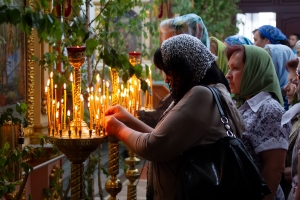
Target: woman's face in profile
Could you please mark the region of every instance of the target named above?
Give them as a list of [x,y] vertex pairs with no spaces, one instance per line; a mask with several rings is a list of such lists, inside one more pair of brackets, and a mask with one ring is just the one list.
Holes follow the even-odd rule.
[[284,89],[286,92],[288,100],[288,102],[291,106],[293,103],[293,101],[294,95],[296,91],[298,84],[297,75],[295,71],[295,70],[290,69],[292,70],[289,70],[288,78],[288,82],[285,86]]
[[236,94],[240,94],[241,90],[241,84],[242,76],[245,65],[242,58],[242,53],[240,52],[235,52],[230,58],[228,64],[229,71],[228,72],[226,75],[226,77],[229,81],[229,85],[230,87],[231,93]]

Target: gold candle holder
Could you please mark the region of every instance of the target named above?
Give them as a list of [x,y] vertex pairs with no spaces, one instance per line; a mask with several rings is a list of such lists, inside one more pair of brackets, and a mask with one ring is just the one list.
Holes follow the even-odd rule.
[[[130,200],[136,200],[137,198],[137,194],[135,181],[139,178],[140,175],[138,170],[136,167],[136,163],[137,165],[140,161],[141,160],[137,158],[135,153],[129,148],[128,149],[129,158],[125,158],[125,162],[129,167],[125,173],[126,178],[130,181],[129,182],[127,189],[127,199]],[[139,81],[135,75],[134,74],[131,78],[131,82],[133,83],[135,89],[132,101],[133,101],[133,107],[134,111],[133,113],[135,117],[139,117],[137,115],[141,102],[139,86],[138,81]],[[129,52],[129,61],[135,68],[136,64],[141,64],[141,53],[139,52]]]
[[[110,137],[109,146],[109,157],[108,168],[109,166],[108,172],[110,175],[110,179],[106,181],[105,187],[106,191],[110,194],[110,196],[109,200],[114,200],[118,199],[116,197],[118,193],[122,190],[122,185],[121,181],[117,178],[117,176],[119,172],[119,142],[116,138],[112,137]],[[117,105],[118,103],[118,95],[117,93],[118,89],[118,74],[116,70],[112,68],[112,105]]]
[[99,147],[99,145],[107,141],[107,137],[104,135],[97,135],[95,130],[90,130],[86,123],[81,118],[80,112],[81,104],[80,96],[81,92],[81,74],[80,69],[85,60],[85,47],[75,47],[67,47],[68,55],[68,60],[74,69],[74,77],[75,81],[74,86],[73,119],[70,123],[70,115],[68,111],[68,117],[69,125],[63,129],[59,131],[59,134],[53,132],[50,134],[51,130],[46,138],[49,142],[57,146],[57,147],[67,158],[71,163],[71,200],[84,199],[84,180],[83,176],[84,170],[84,166],[83,162],[87,159],[90,154]]

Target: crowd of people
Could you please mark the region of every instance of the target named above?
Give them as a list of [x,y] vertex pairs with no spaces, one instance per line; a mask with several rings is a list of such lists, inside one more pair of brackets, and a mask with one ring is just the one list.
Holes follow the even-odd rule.
[[[209,36],[207,29],[201,18],[195,14],[189,14],[162,21],[160,25],[161,38],[161,45],[154,54],[154,65],[165,73],[165,82],[170,86],[170,94],[157,110],[157,123],[156,127],[150,127],[140,119],[137,119],[119,105],[109,108],[106,112],[106,129],[109,135],[115,136],[140,156],[150,161],[148,168],[147,199],[175,199],[179,160],[182,153],[199,145],[214,143],[225,135],[223,125],[220,121],[218,109],[213,99],[213,95],[204,85],[208,85],[217,88],[225,102],[225,107],[233,133],[242,141],[262,175],[272,193],[263,199],[268,200],[295,200],[300,199],[300,190],[297,186],[299,180],[298,176],[300,157],[300,142],[299,138],[300,124],[300,87],[299,83],[300,73],[300,64],[299,60],[300,52],[300,39],[298,34],[291,35],[289,39],[276,27],[269,25],[264,25],[253,31],[254,44],[244,36],[235,35],[228,37],[223,41],[213,36]],[[201,197],[201,188],[199,188],[199,197]]]

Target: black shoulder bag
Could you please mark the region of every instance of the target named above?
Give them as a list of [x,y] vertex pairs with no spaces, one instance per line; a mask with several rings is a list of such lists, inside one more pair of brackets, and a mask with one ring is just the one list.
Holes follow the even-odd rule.
[[254,163],[252,158],[241,141],[233,134],[227,118],[226,110],[224,109],[222,100],[218,90],[213,87],[205,86],[212,92],[221,116],[221,121],[224,125],[227,136],[220,139],[213,144],[201,145],[195,147],[183,153],[179,165],[179,174],[177,182],[177,192],[176,199],[189,200],[193,199],[208,200],[219,200],[223,199],[236,200],[261,200],[267,195],[271,193],[264,180],[260,172]]

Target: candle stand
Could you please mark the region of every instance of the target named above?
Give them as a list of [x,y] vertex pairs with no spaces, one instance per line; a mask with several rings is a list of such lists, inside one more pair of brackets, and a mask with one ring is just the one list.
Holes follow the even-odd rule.
[[[63,123],[59,124],[58,119],[56,123],[51,119],[56,119],[52,117],[56,112],[52,112],[49,123],[49,133],[46,137],[47,140],[58,148],[67,158],[71,163],[71,200],[84,199],[84,166],[83,162],[87,159],[89,155],[99,147],[99,145],[107,141],[107,137],[103,132],[97,131],[96,133],[95,129],[90,129],[83,120],[81,114],[82,108],[83,110],[80,98],[81,90],[81,74],[80,69],[85,60],[85,47],[67,47],[68,55],[68,60],[74,69],[75,79],[74,93],[73,112],[73,120],[69,122],[68,126],[63,126]],[[53,102],[53,95],[52,100]]]

